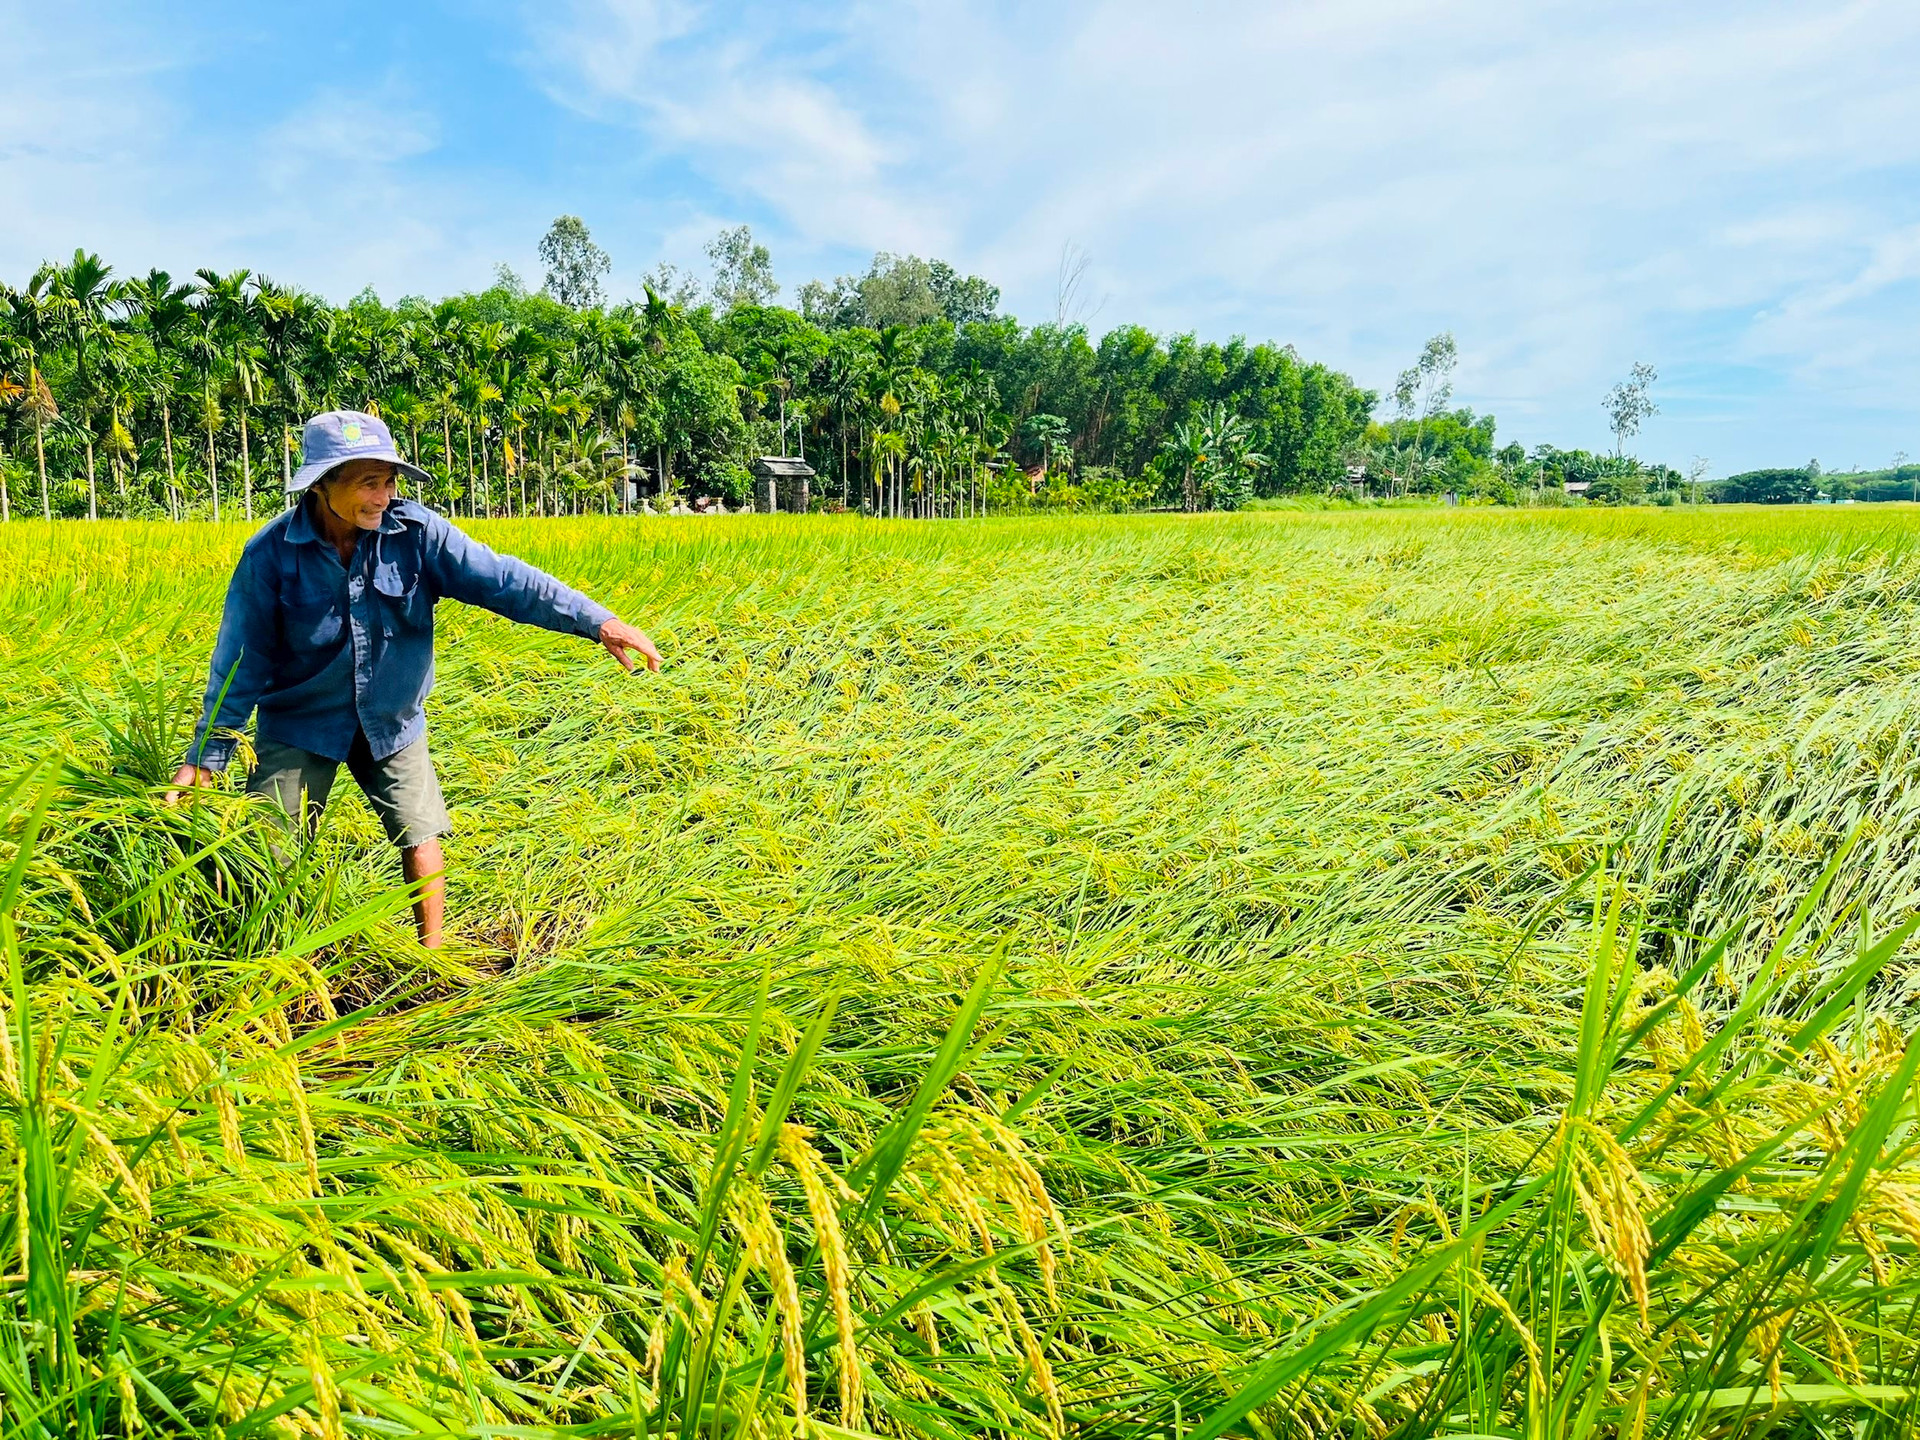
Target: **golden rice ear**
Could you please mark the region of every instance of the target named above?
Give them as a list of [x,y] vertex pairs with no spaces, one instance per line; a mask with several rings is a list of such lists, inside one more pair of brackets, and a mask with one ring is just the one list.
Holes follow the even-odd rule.
[[835,1198],[824,1178],[830,1169],[808,1141],[809,1132],[804,1126],[783,1124],[778,1148],[782,1159],[800,1181],[820,1252],[837,1332],[838,1424],[847,1429],[861,1429],[864,1423],[864,1386],[852,1302],[852,1272]]
[[234,742],[234,748],[229,765],[229,770],[237,763],[243,775],[255,767],[258,757],[251,733],[243,730],[230,730],[221,732],[225,736],[232,738]]
[[1569,1152],[1575,1199],[1594,1237],[1595,1246],[1626,1283],[1638,1309],[1643,1327],[1651,1327],[1649,1283],[1645,1266],[1653,1245],[1646,1217],[1658,1209],[1658,1198],[1623,1147],[1604,1129],[1590,1121],[1571,1118],[1564,1122],[1558,1144]]
[[795,1274],[789,1259],[785,1232],[774,1218],[763,1191],[747,1180],[737,1179],[732,1191],[736,1225],[745,1241],[750,1260],[767,1280],[781,1335],[783,1362],[791,1406],[797,1426],[803,1429],[807,1416],[807,1378],[804,1342],[804,1320]]

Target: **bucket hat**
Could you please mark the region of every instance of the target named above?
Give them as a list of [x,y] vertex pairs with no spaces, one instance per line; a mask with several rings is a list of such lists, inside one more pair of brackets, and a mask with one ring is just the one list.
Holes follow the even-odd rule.
[[287,481],[287,493],[302,492],[337,466],[356,459],[383,460],[423,483],[432,480],[428,472],[398,455],[390,429],[376,416],[356,411],[329,411],[307,420],[303,432],[302,464]]

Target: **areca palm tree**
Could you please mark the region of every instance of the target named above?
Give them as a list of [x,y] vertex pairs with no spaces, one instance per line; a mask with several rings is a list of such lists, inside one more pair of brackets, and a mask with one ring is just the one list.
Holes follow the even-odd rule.
[[324,309],[306,296],[279,286],[263,275],[255,278],[254,316],[261,342],[263,372],[273,392],[280,398],[282,486],[290,485],[294,422],[308,412],[311,389],[308,368],[319,338],[329,324]]
[[666,300],[650,284],[645,286],[646,301],[642,311],[641,335],[648,349],[657,356],[664,353],[677,328],[683,323],[679,308]]
[[[0,334],[0,411],[12,413],[21,410],[27,391],[26,384],[11,370],[13,342],[10,337]],[[11,500],[7,474],[5,444],[0,442],[0,522],[11,521]],[[8,432],[0,431],[0,437]]]
[[419,454],[419,428],[428,417],[428,406],[411,391],[397,387],[386,392],[380,402],[380,413],[389,423],[406,431],[409,437],[408,458],[416,462]]
[[1043,450],[1043,473],[1050,476],[1052,471],[1052,459],[1055,449],[1064,448],[1070,435],[1070,427],[1063,417],[1046,413],[1038,413],[1028,417],[1023,426],[1029,438],[1038,442]]
[[108,406],[108,421],[103,440],[114,482],[116,496],[124,514],[128,496],[127,466],[132,465],[137,470],[138,453],[130,428],[121,422],[122,413],[132,419],[139,394],[147,382],[140,354],[131,336],[121,332],[102,358],[102,380]]
[[260,316],[249,287],[251,272],[242,268],[224,276],[204,267],[196,272],[211,331],[225,351],[224,358],[230,367],[229,388],[238,415],[241,449],[244,512],[249,522],[253,518],[248,411],[265,386],[265,355],[259,342]]
[[822,383],[823,397],[838,413],[841,504],[851,504],[851,474],[848,457],[848,431],[852,428],[853,418],[866,396],[871,358],[855,332],[841,332],[833,337],[823,368]]
[[97,401],[104,388],[102,357],[119,338],[112,328],[112,312],[124,299],[124,285],[112,279],[112,270],[95,255],[76,248],[71,264],[55,271],[52,284],[60,303],[61,325],[75,352],[75,383],[81,402],[80,424],[85,448],[89,520],[98,519],[93,418]]
[[[998,401],[997,389],[992,376],[985,371],[977,359],[973,359],[950,382],[949,389],[954,406],[965,419],[973,422],[971,432],[983,441],[987,431],[987,412]],[[981,445],[970,446],[972,463],[968,471],[968,514],[973,514],[974,497],[978,487]]]
[[174,364],[181,338],[187,333],[194,317],[188,302],[193,290],[187,284],[176,285],[167,272],[153,268],[145,279],[129,281],[129,302],[145,327],[153,353],[153,365],[149,372],[153,396],[161,416],[169,516],[177,517],[176,499],[178,488],[171,427],[171,405]]
[[811,357],[806,347],[792,333],[780,333],[761,345],[759,358],[767,387],[778,395],[778,421],[781,455],[787,455],[787,404],[797,377],[803,373]]
[[616,486],[623,494],[626,482],[636,470],[627,460],[614,435],[606,432],[598,432],[569,447],[569,458],[562,471],[575,495],[598,496],[604,513],[612,514],[612,499]]
[[45,452],[45,428],[59,418],[59,408],[39,364],[43,356],[57,344],[60,330],[61,303],[53,291],[54,266],[42,264],[22,290],[5,292],[4,299],[11,316],[11,326],[23,351],[25,363],[25,396],[22,402],[33,418],[37,472],[44,519],[51,520],[50,491]]
[[879,514],[887,515],[891,492],[890,480],[897,462],[904,458],[907,452],[905,437],[898,430],[881,430],[873,434],[869,448],[872,459],[874,484],[880,497]]
[[212,507],[212,518],[217,523],[220,519],[220,492],[215,434],[225,418],[215,394],[215,378],[219,372],[223,351],[212,312],[203,304],[195,307],[196,323],[183,339],[182,352],[199,378],[198,412],[205,437],[207,468]]
[[[455,399],[465,424],[468,498],[470,515],[478,517],[480,502],[479,486],[482,482],[476,480],[475,465],[474,428],[476,421],[480,424],[484,443],[485,407],[501,400],[501,392],[493,382],[481,373],[470,371],[461,378],[455,390]],[[487,467],[483,442],[480,458],[483,476]]]

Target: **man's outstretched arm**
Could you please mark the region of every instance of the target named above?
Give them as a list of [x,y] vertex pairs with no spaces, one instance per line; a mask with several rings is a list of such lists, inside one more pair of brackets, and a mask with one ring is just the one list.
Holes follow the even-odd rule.
[[596,640],[629,671],[635,669],[631,654],[638,654],[650,672],[660,669],[661,655],[645,632],[619,619],[611,610],[516,557],[499,554],[442,520],[427,534],[429,575],[439,594],[489,610],[513,621]]

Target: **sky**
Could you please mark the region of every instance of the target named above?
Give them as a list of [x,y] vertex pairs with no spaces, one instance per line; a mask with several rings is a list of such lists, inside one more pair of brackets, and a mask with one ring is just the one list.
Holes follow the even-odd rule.
[[386,299],[483,287],[503,261],[538,283],[537,241],[557,214],[579,214],[612,257],[611,294],[631,297],[657,261],[704,270],[703,245],[721,228],[746,223],[770,249],[789,303],[803,281],[863,270],[876,250],[939,257],[1001,285],[1004,309],[1031,323],[1057,316],[1063,255],[1088,262],[1074,314],[1096,334],[1119,324],[1286,343],[1384,393],[1432,333],[1451,331],[1460,351],[1455,401],[1498,416],[1500,441],[1611,448],[1602,396],[1639,361],[1656,367],[1655,414],[1629,448],[1684,470],[1699,456],[1715,475],[1766,465],[1874,466],[1920,442],[1920,4],[1503,0],[1274,0],[1269,3],[685,3],[681,0],[490,0],[328,4],[0,0],[0,280],[86,246],[123,272],[245,266],[341,302],[369,284]]

